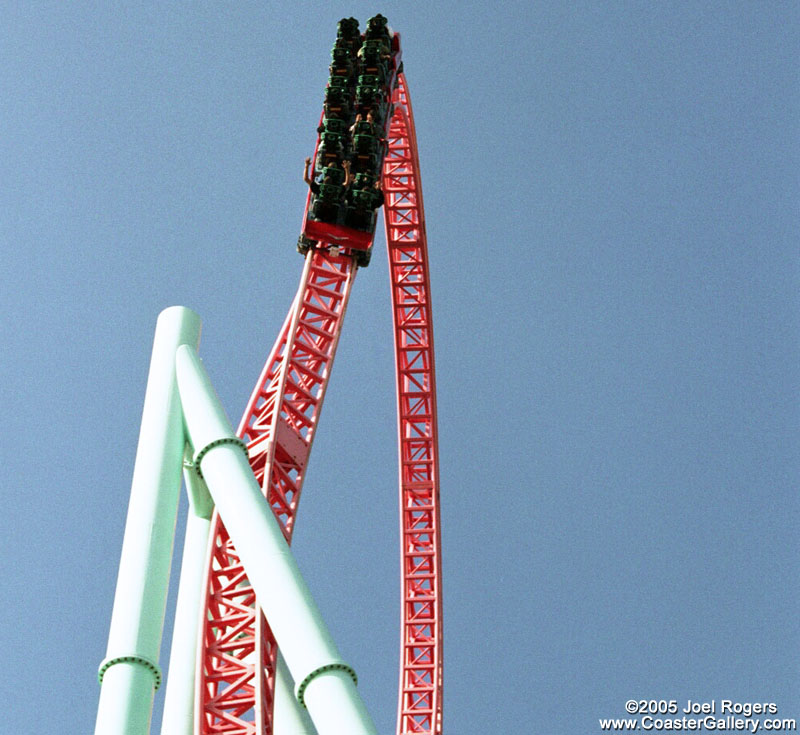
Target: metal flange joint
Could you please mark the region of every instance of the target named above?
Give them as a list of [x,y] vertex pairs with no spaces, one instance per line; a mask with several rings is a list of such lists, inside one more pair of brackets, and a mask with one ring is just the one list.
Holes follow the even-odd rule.
[[304,708],[307,708],[304,699],[304,695],[307,688],[314,678],[329,671],[336,670],[340,670],[349,674],[355,685],[359,682],[355,671],[351,666],[343,662],[332,662],[317,668],[311,672],[297,685],[295,694],[298,701]]
[[240,447],[244,453],[245,457],[249,457],[246,443],[241,438],[230,436],[232,437],[221,437],[210,442],[195,453],[193,460],[194,468],[200,478],[203,479],[201,464],[203,458],[210,450],[220,445],[231,444]]
[[101,662],[98,672],[98,682],[102,685],[105,674],[111,666],[120,663],[131,663],[139,665],[150,671],[154,679],[154,690],[158,690],[162,681],[162,673],[160,667],[154,662],[146,657],[134,654],[109,657]]

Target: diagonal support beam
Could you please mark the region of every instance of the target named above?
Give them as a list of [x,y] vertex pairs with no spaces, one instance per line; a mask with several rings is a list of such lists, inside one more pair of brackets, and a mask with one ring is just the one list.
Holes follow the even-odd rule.
[[280,526],[262,494],[248,461],[244,442],[236,437],[195,350],[183,344],[176,353],[176,374],[187,429],[195,451],[195,465],[205,481],[230,537],[233,541],[295,682],[297,699],[306,707],[320,735],[377,735],[377,731],[356,689],[354,671],[342,660],[296,563]]

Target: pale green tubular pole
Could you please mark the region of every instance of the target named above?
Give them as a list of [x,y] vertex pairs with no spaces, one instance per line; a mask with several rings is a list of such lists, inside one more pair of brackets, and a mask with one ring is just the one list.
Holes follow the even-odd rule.
[[318,735],[306,709],[301,707],[294,694],[294,681],[283,656],[279,651],[276,664],[275,673],[274,702],[273,731],[274,735]]
[[174,352],[180,344],[198,345],[201,321],[193,311],[182,307],[171,307],[160,314],[157,323],[143,411],[106,657],[99,669],[101,689],[95,735],[146,735],[149,731],[154,692],[160,684],[161,674],[158,665],[181,481],[181,468],[185,442],[180,401],[175,380]]
[[196,452],[195,463],[204,479],[270,625],[293,678],[297,682],[296,695],[301,704],[306,706],[319,735],[378,735],[356,688],[354,670],[343,662],[305,583],[283,534],[255,479],[247,458],[243,442],[235,436],[195,350],[183,345],[176,353],[176,371],[186,426]]
[[203,603],[205,562],[212,515],[214,506],[205,483],[198,475],[191,461],[192,449],[187,444],[184,462],[184,478],[189,498],[189,505],[170,657],[161,730],[162,735],[193,735],[194,729],[196,656],[201,615],[205,613]]

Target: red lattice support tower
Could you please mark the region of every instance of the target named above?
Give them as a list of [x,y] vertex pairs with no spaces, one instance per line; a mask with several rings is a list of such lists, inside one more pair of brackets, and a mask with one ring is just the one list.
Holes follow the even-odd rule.
[[[417,149],[411,108],[404,77],[401,73],[392,99],[395,106],[388,137],[388,150],[383,169],[384,207],[391,282],[397,380],[400,476],[402,615],[398,734],[442,732],[442,623],[438,461],[433,338],[426,241]],[[322,243],[307,256],[299,290],[242,418],[238,435],[247,442],[251,466],[289,542],[312,444],[356,268],[351,255],[332,256]],[[195,730],[200,735],[271,735],[277,646],[236,552],[217,514],[213,519],[206,575],[206,596],[198,674],[198,695]]]
[[401,73],[394,96],[395,111],[391,121],[383,173],[383,187],[386,197],[384,208],[391,286],[396,362],[399,436],[402,602],[398,734],[427,733],[438,735],[442,730],[442,631],[441,552],[436,401],[433,334],[426,233],[415,129],[405,78]]
[[[308,255],[297,295],[250,400],[237,433],[247,442],[250,464],[287,538],[290,543],[306,468],[356,268],[351,257],[333,257],[318,249]],[[214,514],[207,570],[206,601],[201,644],[196,731],[205,735],[271,735],[277,646],[265,618],[258,608],[253,590],[219,516]]]

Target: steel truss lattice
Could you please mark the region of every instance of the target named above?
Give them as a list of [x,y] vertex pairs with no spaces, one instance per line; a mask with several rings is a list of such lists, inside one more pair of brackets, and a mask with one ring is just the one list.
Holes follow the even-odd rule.
[[[382,179],[386,198],[384,209],[391,282],[397,382],[400,471],[401,571],[403,589],[398,733],[442,733],[442,623],[438,461],[433,336],[426,240],[415,131],[405,78],[401,72],[393,97],[394,106]],[[357,265],[351,255],[332,255],[324,242],[307,254],[298,292],[243,415],[238,434],[247,443],[251,466],[289,543],[312,445]],[[200,735],[271,735],[277,646],[234,548],[219,517],[214,514],[207,562],[205,608],[198,671],[198,690],[195,731]]]

